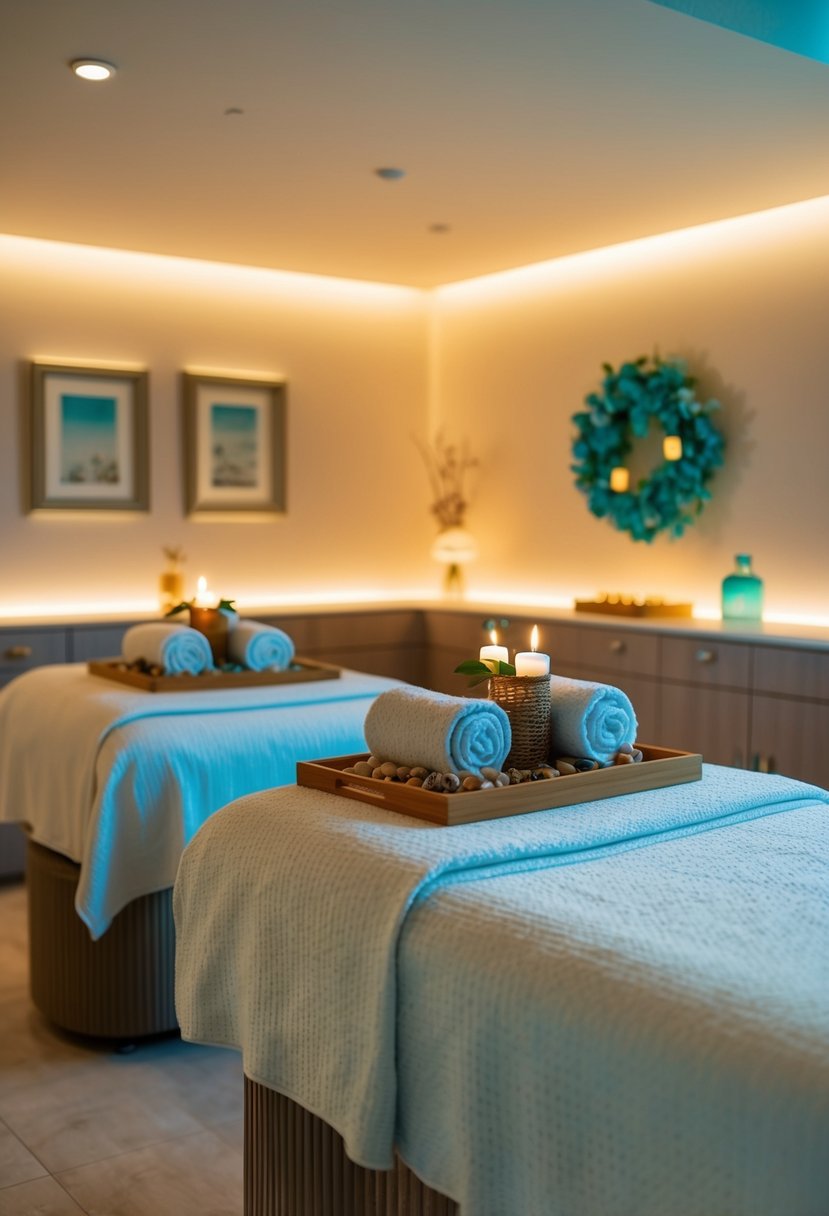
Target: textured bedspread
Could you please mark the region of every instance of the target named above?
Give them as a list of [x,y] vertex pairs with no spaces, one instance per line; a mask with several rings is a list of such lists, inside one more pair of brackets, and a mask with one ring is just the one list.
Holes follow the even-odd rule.
[[393,1140],[423,1180],[459,1200],[464,1216],[823,1216],[829,1173],[822,1151],[829,1128],[829,913],[826,833],[828,793],[786,779],[705,766],[702,783],[446,830],[321,793],[289,787],[238,801],[205,824],[183,856],[176,887],[178,1015],[185,1038],[240,1046],[247,1075],[294,1098],[338,1128],[353,1159],[372,1167],[389,1166]]
[[115,914],[134,898],[173,885],[182,848],[209,815],[239,796],[296,780],[296,761],[364,750],[363,722],[372,699],[400,682],[346,670],[335,680],[200,692],[149,694],[90,675],[83,663],[39,668],[13,681],[0,695],[0,820],[28,822],[34,840],[82,864],[75,908],[96,939],[105,931]]

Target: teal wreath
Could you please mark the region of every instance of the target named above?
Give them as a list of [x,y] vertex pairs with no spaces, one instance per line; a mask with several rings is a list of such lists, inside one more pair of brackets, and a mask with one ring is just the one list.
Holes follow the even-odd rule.
[[[577,487],[587,496],[589,508],[598,518],[607,517],[619,530],[629,532],[633,539],[649,542],[662,530],[677,538],[692,524],[711,495],[708,486],[717,468],[723,464],[725,440],[708,415],[720,407],[718,401],[699,402],[694,389],[695,382],[680,361],[665,362],[644,356],[615,369],[605,362],[601,391],[588,393],[584,402],[589,408],[571,416],[578,432],[572,446]],[[664,461],[634,487],[621,493],[610,489],[611,469],[624,465],[636,438],[646,437],[653,419],[660,423],[667,435],[678,435],[683,446],[680,460]]]

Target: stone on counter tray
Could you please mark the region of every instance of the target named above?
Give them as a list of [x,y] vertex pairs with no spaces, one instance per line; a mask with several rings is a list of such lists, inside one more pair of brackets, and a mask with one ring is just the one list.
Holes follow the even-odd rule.
[[427,790],[443,792],[443,786],[444,774],[437,772],[431,772],[423,781],[422,789]]
[[458,775],[452,772],[443,775],[442,782],[442,791],[448,793],[453,793],[459,790],[461,783],[460,779]]
[[386,761],[380,765],[380,771],[384,777],[391,777],[393,778],[397,776],[397,770],[398,766],[394,763],[390,761]]
[[367,777],[371,777],[373,772],[373,767],[368,761],[359,761],[354,765],[353,770],[356,774]]

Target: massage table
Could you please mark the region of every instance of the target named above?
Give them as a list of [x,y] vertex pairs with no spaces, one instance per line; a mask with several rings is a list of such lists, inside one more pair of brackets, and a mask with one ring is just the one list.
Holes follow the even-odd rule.
[[208,816],[240,795],[294,781],[297,760],[364,748],[363,721],[373,698],[399,682],[343,669],[339,678],[239,688],[152,693],[91,674],[82,663],[41,667],[18,677],[0,692],[0,821],[24,823],[29,837],[27,865],[32,1001],[58,1027],[85,1035],[127,1040],[176,1029],[173,989],[174,931],[171,894],[181,850]]
[[705,765],[700,782],[448,828],[316,789],[292,786],[244,797],[212,816],[184,851],[173,895],[178,934],[176,996],[183,1038],[241,1049],[245,1080],[245,1216],[705,1216],[826,1216],[829,1203],[829,792],[785,778]]

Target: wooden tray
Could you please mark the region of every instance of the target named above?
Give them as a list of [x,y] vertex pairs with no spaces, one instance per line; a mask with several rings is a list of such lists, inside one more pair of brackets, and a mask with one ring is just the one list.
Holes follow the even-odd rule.
[[575,602],[575,611],[630,617],[692,617],[693,607],[692,603],[667,603],[663,602],[639,603],[604,600],[577,600]]
[[343,769],[368,758],[368,753],[297,763],[297,784],[353,799],[445,826],[451,826],[545,809],[558,808],[598,799],[696,781],[702,777],[702,755],[636,743],[644,754],[641,762],[622,765],[506,787],[452,794],[438,793],[403,784],[343,773]]
[[241,687],[284,684],[340,678],[340,668],[329,664],[297,658],[290,669],[280,672],[265,671],[209,672],[199,675],[163,676],[153,676],[130,670],[119,669],[120,659],[90,660],[87,668],[91,674],[154,693],[189,691],[217,691]]

